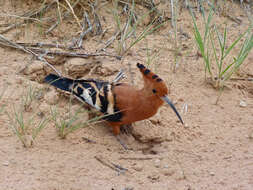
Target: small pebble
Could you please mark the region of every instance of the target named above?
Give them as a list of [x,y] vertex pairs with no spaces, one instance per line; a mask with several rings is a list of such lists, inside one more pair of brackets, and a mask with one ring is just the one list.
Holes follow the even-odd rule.
[[171,169],[164,169],[160,172],[165,176],[171,176],[175,174],[176,173],[175,170]]
[[214,172],[210,172],[211,177],[212,176],[215,176],[215,173]]
[[184,127],[187,128],[190,126],[186,123],[184,123]]
[[150,175],[149,174],[148,179],[149,179],[154,182],[155,181],[156,181],[160,178],[159,174],[155,173],[154,173]]
[[247,107],[247,103],[245,101],[241,100],[240,101],[240,105],[239,103],[240,107]]
[[24,74],[28,75],[34,73],[38,71],[43,70],[43,64],[39,61],[35,61],[27,67],[24,71]]
[[143,170],[143,166],[141,164],[137,164],[132,167],[132,168],[137,171],[142,171]]
[[157,168],[161,167],[160,166],[160,160],[158,159],[157,158],[154,162],[154,166]]
[[9,166],[9,162],[7,161],[3,163],[3,166]]
[[248,139],[253,139],[253,131],[250,132],[248,137],[250,138]]

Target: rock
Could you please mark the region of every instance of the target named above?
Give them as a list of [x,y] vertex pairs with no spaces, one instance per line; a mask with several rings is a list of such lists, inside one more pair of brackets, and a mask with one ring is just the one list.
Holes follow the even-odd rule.
[[159,181],[160,176],[158,175],[160,174],[154,173],[150,175],[149,174],[148,179],[149,179],[153,182],[157,181],[158,179]]
[[174,170],[170,168],[166,168],[162,170],[161,173],[165,176],[171,176],[175,174],[175,170]]
[[215,173],[214,172],[210,172],[208,173],[212,176],[215,176]]
[[241,100],[240,101],[240,105],[239,103],[240,107],[247,107],[247,103],[245,101]]
[[189,128],[189,125],[186,123],[184,123],[184,127],[187,128]]
[[161,167],[160,166],[160,160],[158,159],[157,158],[154,162],[154,166],[157,168]]
[[68,62],[64,64],[64,67],[68,75],[69,75],[76,78],[79,77],[83,77],[85,75],[89,74],[91,70],[92,70],[96,67],[102,64],[101,63],[99,60],[93,59],[74,58],[73,58],[68,61]]
[[9,166],[9,162],[8,161],[4,161],[6,162],[3,162],[3,166]]
[[176,180],[182,180],[186,179],[186,178],[182,170],[176,170],[178,171],[174,173]]
[[58,94],[54,89],[52,90],[46,94],[44,98],[48,104],[53,105],[57,104],[59,99]]
[[118,70],[109,65],[108,65],[102,64],[104,65],[98,65],[92,72],[92,74],[94,74],[105,77],[113,75],[117,73],[118,71]]
[[31,147],[33,145],[34,139],[33,140],[32,135],[25,135],[23,136],[24,142],[24,146],[27,147]]
[[29,75],[36,72],[43,70],[43,63],[39,61],[34,61],[32,64],[28,65],[28,67],[24,70],[24,74]]
[[139,171],[139,172],[143,170],[143,165],[141,164],[135,164],[132,168],[137,171]]

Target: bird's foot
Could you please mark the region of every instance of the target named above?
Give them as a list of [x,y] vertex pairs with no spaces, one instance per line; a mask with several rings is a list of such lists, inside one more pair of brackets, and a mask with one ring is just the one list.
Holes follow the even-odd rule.
[[122,146],[125,150],[129,150],[129,149],[124,142],[120,139],[119,135],[117,135],[115,136],[118,141]]

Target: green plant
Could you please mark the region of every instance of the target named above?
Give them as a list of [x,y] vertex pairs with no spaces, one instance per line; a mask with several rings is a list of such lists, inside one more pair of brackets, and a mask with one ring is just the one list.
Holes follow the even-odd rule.
[[[128,16],[124,25],[121,22],[120,16],[119,13],[118,0],[114,1],[114,8],[112,12],[113,13],[113,17],[115,21],[116,25],[118,31],[115,38],[117,38],[117,35],[121,35],[118,41],[117,52],[120,56],[122,56],[127,52],[134,46],[148,35],[152,33],[162,26],[164,23],[157,25],[154,24],[155,18],[151,21],[149,25],[145,27],[137,37],[136,36],[137,31],[137,27],[143,22],[145,17],[147,17],[150,13],[154,11],[154,8],[150,10],[138,19],[137,18],[135,14],[135,1],[133,0],[132,3],[131,8],[129,11]],[[128,46],[127,44],[128,38],[129,40],[131,36],[135,36],[128,43]]]
[[[37,100],[40,99],[41,95],[41,89],[35,87],[30,84],[29,83],[28,88],[24,87],[26,90],[23,91],[23,93],[20,104],[19,103],[18,107],[13,105],[12,110],[10,111],[5,111],[5,112],[9,119],[9,126],[24,146],[24,147],[28,147],[32,146],[35,140],[42,130],[47,124],[48,123],[48,119],[46,117],[42,118],[38,117],[39,113],[35,111],[34,107],[39,105]],[[33,110],[33,112],[32,113],[29,111]]]
[[[194,16],[192,11],[190,10],[194,26],[194,32],[195,40],[197,44],[199,50],[204,60],[205,74],[205,78],[207,78],[206,74],[208,73],[215,88],[223,89],[225,82],[230,79],[233,74],[238,71],[239,68],[247,57],[253,46],[253,44],[252,21],[249,27],[244,33],[239,35],[236,40],[233,41],[231,45],[227,46],[227,28],[224,29],[223,35],[220,33],[216,25],[214,23],[211,27],[211,23],[214,13],[213,9],[210,9],[207,21],[204,16],[205,31],[203,36],[201,35],[196,23],[196,19]],[[245,37],[243,42],[240,47],[240,50],[236,57],[233,57],[233,61],[229,63],[225,63],[232,58],[231,51],[238,43],[243,37]],[[218,42],[218,51],[216,45]],[[213,64],[213,58],[216,64]]]
[[79,129],[87,127],[91,124],[98,121],[104,117],[105,116],[98,116],[91,119],[87,121],[83,122],[82,119],[82,114],[87,111],[83,109],[81,105],[77,110],[71,110],[71,105],[73,104],[70,104],[69,111],[66,117],[61,116],[58,109],[56,105],[56,107],[52,107],[50,111],[51,113],[51,118],[57,130],[58,134],[62,139],[66,138],[67,135]]
[[180,49],[179,51],[178,43],[177,30],[178,32],[177,27],[178,29],[177,25],[178,9],[178,0],[171,0],[171,7],[172,21],[171,19],[173,30],[174,38],[173,43],[174,41],[173,47],[174,45],[174,52],[173,50],[174,54],[173,52],[174,58],[174,63],[173,70],[175,73],[176,68],[178,65],[178,56]]
[[14,133],[22,143],[25,146],[23,147],[28,147],[33,145],[33,143],[39,134],[46,125],[48,121],[47,118],[40,119],[39,122],[36,122],[35,119],[36,113],[26,119],[24,117],[24,109],[22,109],[22,107],[18,110],[14,107],[13,106],[13,111],[12,113],[6,112],[10,122],[9,126],[13,131]]
[[29,84],[28,91],[26,91],[22,97],[22,104],[26,112],[27,111],[29,110],[32,103],[34,99],[36,91],[35,93],[35,91],[34,86],[33,88],[31,84]]
[[151,48],[150,52],[148,48],[147,47],[146,55],[147,59],[146,63],[147,65],[151,65],[155,60],[156,59],[158,58],[160,53],[161,49],[155,50],[156,49],[152,50]]
[[24,89],[23,94],[21,98],[21,104],[23,107],[24,111],[30,112],[33,108],[31,107],[35,105],[32,105],[37,102],[35,101],[41,99],[41,98],[43,95],[44,94],[43,89],[38,88],[33,85],[30,83],[29,82],[28,87],[24,87],[25,91]]

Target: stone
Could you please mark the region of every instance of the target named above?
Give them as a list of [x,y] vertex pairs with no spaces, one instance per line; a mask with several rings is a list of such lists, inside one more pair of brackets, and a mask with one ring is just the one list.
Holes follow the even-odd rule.
[[28,67],[24,70],[24,74],[29,75],[36,72],[43,70],[43,63],[39,61],[34,61],[32,64],[28,65]]
[[247,107],[247,103],[245,101],[241,100],[240,101],[240,105],[239,103],[240,107]]
[[154,166],[157,168],[161,167],[160,166],[160,160],[158,159],[157,158],[154,162]]
[[136,164],[131,167],[136,171],[140,171],[139,172],[143,170],[143,165],[141,164]]
[[76,77],[82,77],[88,74],[96,67],[102,64],[101,63],[99,60],[93,59],[74,58],[73,58],[64,64],[64,68],[66,71],[66,73],[72,77],[78,78]]
[[3,166],[9,166],[9,162],[8,161],[4,161],[6,162],[3,162]]

